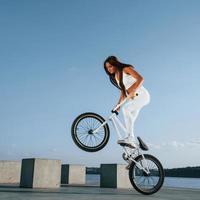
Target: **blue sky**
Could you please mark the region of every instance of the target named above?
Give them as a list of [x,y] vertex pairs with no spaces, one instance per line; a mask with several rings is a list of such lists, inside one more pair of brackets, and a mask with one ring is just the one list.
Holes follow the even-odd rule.
[[[94,153],[88,153],[81,150],[73,143],[70,131],[71,125],[76,116],[84,112],[91,111],[107,117],[119,98],[119,90],[110,83],[103,67],[103,62],[108,55],[115,55],[123,62],[134,65],[136,70],[144,77],[144,85],[148,90],[151,96],[151,103],[142,109],[135,123],[135,133],[150,145],[150,152],[159,158],[165,167],[200,166],[199,152],[200,148],[200,105],[200,95],[199,91],[200,79],[199,57],[200,53],[200,1],[190,0],[98,0],[78,0],[72,1],[56,0],[17,0],[0,0],[0,160],[18,160],[29,157],[54,158],[61,159],[63,163],[84,164],[88,166],[98,166],[102,163],[124,163],[121,157],[122,151],[121,147],[116,144],[117,138],[110,122],[111,136],[108,145],[101,151]],[[122,112],[119,116],[123,121]]]

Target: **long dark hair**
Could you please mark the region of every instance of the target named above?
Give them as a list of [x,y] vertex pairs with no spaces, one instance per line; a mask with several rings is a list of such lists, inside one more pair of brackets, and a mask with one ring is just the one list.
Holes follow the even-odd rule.
[[[108,56],[104,62],[104,68],[106,72],[109,76],[109,78],[112,84],[122,91],[124,95],[124,96],[128,96],[126,94],[126,90],[124,85],[123,82],[123,78],[122,74],[123,74],[122,72],[124,67],[131,67],[135,68],[132,65],[128,64],[122,63],[118,60],[116,56],[109,56],[109,58]],[[119,82],[120,88],[118,85],[115,78],[115,74],[109,74],[111,73],[107,70],[106,66],[106,62],[107,62],[116,67],[119,72]]]

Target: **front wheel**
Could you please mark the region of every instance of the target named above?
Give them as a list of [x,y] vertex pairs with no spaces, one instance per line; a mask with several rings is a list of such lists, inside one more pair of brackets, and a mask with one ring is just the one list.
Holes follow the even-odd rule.
[[95,113],[89,112],[80,115],[75,119],[73,123],[71,128],[71,132],[73,140],[78,147],[85,151],[90,152],[95,152],[101,150],[107,143],[109,139],[110,133],[109,128],[107,123],[99,129],[99,131],[95,133],[91,132],[97,128],[105,121],[104,118],[99,115]]
[[153,156],[148,154],[144,154],[145,159],[143,159],[142,155],[139,155],[139,156],[135,158],[135,161],[139,163],[142,167],[148,166],[150,173],[148,174],[143,170],[138,168],[135,163],[135,162],[132,161],[132,162],[129,169],[129,178],[132,185],[137,191],[143,194],[148,195],[152,194],[156,192],[162,187],[164,180],[164,171],[162,165],[158,159]]

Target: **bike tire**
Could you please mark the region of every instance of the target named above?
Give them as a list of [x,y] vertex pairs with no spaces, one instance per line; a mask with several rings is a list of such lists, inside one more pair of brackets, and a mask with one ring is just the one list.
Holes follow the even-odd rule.
[[[162,186],[164,181],[165,173],[164,175],[164,170],[162,166],[162,165],[158,159],[153,156],[149,154],[144,154],[144,156],[146,160],[150,160],[155,163],[155,164],[158,168],[159,172],[159,180],[157,184],[151,189],[142,189],[139,187],[138,186],[135,180],[136,180],[136,175],[135,177],[134,169],[136,168],[138,169],[135,163],[135,162],[132,161],[132,162],[129,169],[129,179],[133,187],[139,192],[146,195],[150,195],[157,192]],[[140,155],[135,158],[135,161],[139,162],[140,161],[143,159],[142,155]]]
[[[78,126],[84,119],[88,119],[89,121],[89,118],[93,119],[97,121],[95,122],[99,122],[99,124],[102,124],[105,120],[103,117],[95,113],[91,112],[87,112],[85,113],[84,113],[75,118],[75,119],[72,124],[71,128],[71,132],[72,138],[75,144],[81,149],[87,152],[96,152],[104,148],[105,146],[108,142],[110,136],[110,132],[109,127],[107,123],[103,126],[103,130],[102,130],[104,135],[102,140],[100,143],[93,146],[89,146],[89,145],[83,143],[78,136],[78,134],[77,130]],[[89,126],[89,122],[87,125],[87,129],[86,127],[84,130],[88,129],[87,130],[84,134],[87,134],[87,132],[88,131],[89,133],[89,128],[90,129],[92,129],[92,125],[90,128]],[[95,137],[94,133],[93,136],[94,137]],[[88,133],[88,136],[90,134]],[[86,138],[87,136],[87,135],[85,136]],[[90,135],[92,135],[91,133]],[[82,126],[83,128],[83,125]],[[96,141],[96,138],[95,139]]]

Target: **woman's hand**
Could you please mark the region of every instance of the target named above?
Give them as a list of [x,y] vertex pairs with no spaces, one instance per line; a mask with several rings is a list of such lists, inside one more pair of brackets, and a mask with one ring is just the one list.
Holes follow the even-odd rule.
[[[119,112],[120,108],[120,106],[115,110]],[[119,102],[115,107],[119,104],[121,103]]]
[[119,106],[116,110],[118,113],[120,109],[120,108]]
[[136,92],[134,89],[133,91],[131,91],[127,97],[129,99],[133,99],[136,95],[137,97]]

